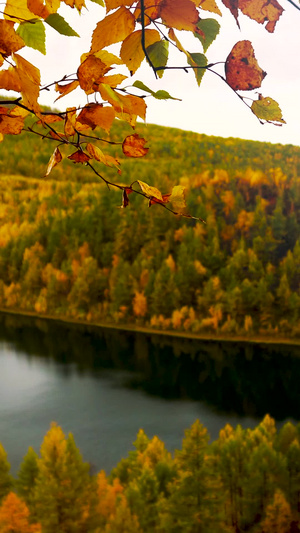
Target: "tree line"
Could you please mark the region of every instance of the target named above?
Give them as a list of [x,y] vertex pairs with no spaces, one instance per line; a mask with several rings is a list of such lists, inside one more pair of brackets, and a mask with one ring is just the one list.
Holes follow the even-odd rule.
[[[170,190],[177,182],[189,187],[187,198],[189,212],[206,221],[187,220],[171,215],[160,205],[147,206],[144,199],[136,196],[129,207],[122,209],[121,192],[111,191],[93,178],[81,179],[77,165],[66,166],[66,181],[59,166],[53,170],[52,179],[36,179],[10,175],[14,167],[8,162],[6,174],[1,176],[0,251],[0,307],[104,323],[123,323],[162,329],[227,336],[262,336],[299,338],[300,278],[300,189],[299,184],[300,148],[231,139],[225,140],[154,126],[148,130],[152,149],[150,155],[123,170],[122,179],[126,184],[138,179]],[[19,159],[31,169],[31,161],[15,155],[17,168]],[[11,161],[9,142],[7,146],[7,162]],[[44,157],[36,146],[37,157]],[[23,150],[29,148],[25,138]]]
[[15,531],[19,533],[55,533],[60,530],[66,533],[129,533],[158,532],[215,533],[219,532],[294,533],[300,530],[300,426],[288,422],[277,432],[274,421],[268,414],[262,422],[255,429],[234,428],[227,424],[220,432],[219,438],[210,444],[207,429],[197,419],[186,432],[180,449],[171,454],[158,437],[148,438],[144,431],[140,430],[134,443],[134,449],[108,474],[102,470],[97,474],[91,473],[90,465],[84,461],[71,433],[66,437],[59,426],[53,423],[42,443],[39,455],[30,447],[21,464],[16,478],[11,477],[9,464],[5,450],[0,446],[0,533]]

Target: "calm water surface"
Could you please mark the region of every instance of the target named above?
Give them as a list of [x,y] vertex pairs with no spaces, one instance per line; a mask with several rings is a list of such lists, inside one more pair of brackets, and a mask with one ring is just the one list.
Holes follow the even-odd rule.
[[7,452],[14,474],[30,444],[37,451],[52,421],[56,421],[66,433],[72,432],[85,460],[90,462],[96,471],[103,468],[108,472],[131,450],[139,428],[143,428],[148,436],[159,435],[170,451],[180,447],[184,431],[198,418],[208,429],[212,439],[217,438],[219,430],[227,423],[253,428],[268,411],[280,424],[287,419],[300,420],[300,395],[298,384],[300,372],[300,350],[296,347],[285,348],[225,343],[199,342],[182,339],[172,339],[162,336],[127,333],[114,330],[103,330],[4,315],[0,315],[0,441]]

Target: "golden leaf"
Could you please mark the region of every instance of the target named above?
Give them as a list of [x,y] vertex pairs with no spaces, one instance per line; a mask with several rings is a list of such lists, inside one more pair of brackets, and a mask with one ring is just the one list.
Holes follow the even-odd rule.
[[109,132],[115,117],[115,113],[112,107],[105,107],[101,104],[95,104],[91,103],[86,105],[81,111],[77,119],[81,124],[86,124],[93,129],[98,126],[105,130],[107,133]]
[[169,200],[172,204],[175,210],[179,210],[179,211],[185,208],[186,206],[185,195],[185,191],[186,191],[185,187],[180,185],[177,185],[173,187]]
[[11,55],[11,53],[15,52],[25,46],[23,39],[15,32],[14,27],[14,22],[7,20],[0,20],[0,53],[4,55]]
[[0,109],[0,130],[1,134],[8,134],[17,135],[22,131],[24,124],[24,118],[21,116],[12,116],[7,112],[10,111],[6,108],[2,107]]
[[29,107],[37,116],[40,116],[40,107],[37,101],[39,95],[40,85],[40,72],[37,68],[22,57],[15,53],[13,57],[17,66],[17,72],[20,80],[21,88],[21,93],[23,98],[23,102],[25,106]]
[[44,177],[47,177],[55,166],[62,161],[62,157],[61,153],[58,147],[56,147],[50,159],[47,167],[46,172]]
[[150,148],[145,148],[144,144],[145,145],[147,141],[143,138],[139,137],[138,133],[133,135],[127,136],[124,140],[122,144],[122,149],[124,154],[128,157],[142,157],[146,155],[149,149]]
[[82,7],[85,7],[85,3],[84,0],[62,0],[65,4],[72,8],[76,7],[76,8],[80,14]]
[[7,0],[6,5],[4,12],[4,18],[16,22],[16,20],[22,21],[27,20],[31,20],[33,17],[33,13],[28,9],[27,4],[27,0]]
[[163,198],[161,192],[155,187],[150,186],[146,183],[142,181],[138,180],[137,181],[140,186],[142,191],[150,198],[155,198],[159,200],[163,203]]
[[120,164],[118,160],[119,159],[114,158],[111,156],[103,153],[101,149],[100,149],[96,146],[90,143],[86,144],[86,148],[92,158],[110,167],[115,166],[119,169],[120,168]]
[[[107,51],[108,50],[98,50],[100,51],[94,53],[93,55],[97,58],[99,59],[108,66],[114,65],[115,64],[119,65],[123,64],[123,62],[119,57],[112,53]],[[89,51],[88,53],[86,53],[82,54],[81,59],[81,63],[82,63],[91,55]]]
[[263,80],[266,74],[259,66],[256,59],[252,45],[250,41],[245,40],[239,42],[234,46],[226,60],[225,66],[226,80],[229,85],[235,90],[251,90],[260,87]]
[[114,108],[117,113],[123,113],[127,114],[131,116],[136,115],[140,117],[145,121],[146,107],[147,107],[143,99],[139,97],[131,95],[122,95],[118,93],[112,88],[107,85],[101,84],[99,87],[99,91],[103,99],[109,102]]
[[72,160],[75,163],[83,163],[81,164],[88,162],[91,158],[90,156],[81,150],[79,150],[68,156],[68,159]]
[[17,73],[17,71],[15,67],[11,67],[8,69],[0,71],[0,88],[9,91],[11,90],[17,92],[21,92],[21,86],[20,79]]
[[[123,42],[121,48],[120,52],[120,56],[132,74],[134,74],[139,67],[145,56],[141,43],[142,39],[142,30],[137,30],[129,35]],[[146,29],[144,33],[145,39],[145,46],[146,48],[155,42],[160,40],[160,33],[156,30]]]
[[37,16],[42,18],[45,19],[51,14],[56,13],[58,9],[60,6],[60,0],[45,0],[45,4],[42,0],[27,0],[27,5],[31,12],[33,13]]
[[93,55],[89,55],[78,68],[77,73],[78,78],[80,86],[87,94],[91,94],[94,92],[98,91],[98,87],[101,82],[102,77],[111,69],[99,59]]
[[275,28],[276,23],[279,19],[283,11],[283,9],[279,3],[275,0],[239,0],[238,6],[241,11],[246,15],[257,22],[262,24],[268,21],[266,27],[267,31],[273,33]]
[[102,77],[100,82],[108,85],[111,87],[115,88],[119,85],[126,79],[127,79],[127,76],[120,74],[113,74],[115,75],[110,75]]
[[55,101],[59,100],[59,99],[68,94],[74,90],[79,86],[79,81],[75,80],[65,85],[59,85],[57,82],[55,86],[55,91],[60,93],[60,96],[57,97]]
[[76,107],[71,107],[73,108],[67,108],[66,111],[65,123],[64,128],[64,132],[66,137],[73,136],[76,132],[75,128],[76,122]]
[[61,116],[53,114],[46,114],[48,115],[43,115],[43,120],[40,120],[36,123],[39,124],[50,124],[63,121],[63,119]]
[[122,6],[132,6],[132,4],[136,1],[134,0],[105,0],[106,8],[107,13],[112,10],[113,10]]
[[215,1],[216,0],[192,0],[196,7],[200,7],[202,9],[210,12],[215,13],[221,16],[222,16],[222,14]]
[[197,23],[199,19],[199,15],[194,3],[190,0],[163,0],[161,4],[160,11],[160,15],[163,21],[168,27],[172,27],[181,30],[186,30],[190,31],[195,32]]
[[94,53],[110,45],[124,40],[128,35],[134,31],[135,23],[135,18],[131,12],[123,6],[116,11],[99,22],[98,23],[92,37],[92,43],[90,52]]

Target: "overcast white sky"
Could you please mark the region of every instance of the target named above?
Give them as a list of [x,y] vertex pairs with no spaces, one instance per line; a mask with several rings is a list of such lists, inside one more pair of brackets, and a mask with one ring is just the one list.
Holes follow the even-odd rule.
[[[279,103],[287,124],[280,127],[268,124],[261,125],[252,113],[220,79],[209,72],[205,73],[200,89],[192,72],[174,71],[167,71],[161,80],[156,80],[150,68],[146,65],[142,66],[133,78],[125,81],[127,85],[138,78],[154,90],[165,89],[173,96],[183,101],[158,101],[151,98],[147,99],[147,123],[153,123],[206,134],[282,143],[300,145],[300,61],[299,57],[300,43],[300,34],[299,30],[300,12],[289,4],[288,0],[279,0],[285,10],[276,26],[274,34],[269,33],[259,24],[240,14],[241,32],[227,9],[219,4],[223,13],[223,18],[206,12],[204,18],[215,17],[221,24],[221,32],[206,54],[209,62],[225,60],[236,41],[247,39],[252,41],[258,63],[267,73],[259,92],[274,99]],[[46,84],[72,72],[76,72],[81,53],[89,51],[91,36],[97,22],[103,17],[104,9],[87,0],[88,10],[84,10],[81,16],[69,8],[65,7],[59,11],[76,31],[80,34],[81,38],[61,36],[51,28],[47,29],[47,57],[35,51],[22,54],[41,69],[42,83]],[[178,32],[181,41],[190,52],[202,52],[200,41],[186,32]],[[56,107],[86,103],[86,96],[79,90],[57,102]],[[53,92],[45,93],[39,103],[52,105],[57,94]],[[183,54],[173,57],[173,65],[185,64]]]

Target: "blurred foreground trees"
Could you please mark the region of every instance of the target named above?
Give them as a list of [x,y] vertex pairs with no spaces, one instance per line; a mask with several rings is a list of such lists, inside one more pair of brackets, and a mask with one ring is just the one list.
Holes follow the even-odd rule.
[[300,428],[288,422],[277,432],[273,419],[267,415],[255,429],[234,428],[227,424],[221,431],[218,439],[210,444],[206,428],[197,420],[185,433],[181,448],[172,455],[157,436],[149,439],[141,429],[134,443],[134,450],[121,460],[109,475],[102,470],[96,475],[90,473],[89,465],[84,462],[72,436],[66,437],[57,425],[53,424],[44,439],[39,456],[30,449],[19,469],[18,477],[9,484],[5,482],[7,474],[1,469],[0,479],[3,489],[0,502],[0,532],[35,533],[77,532],[96,533],[146,533],[154,532],[207,533],[228,532],[295,533],[300,530],[300,501],[299,497],[300,479]]

